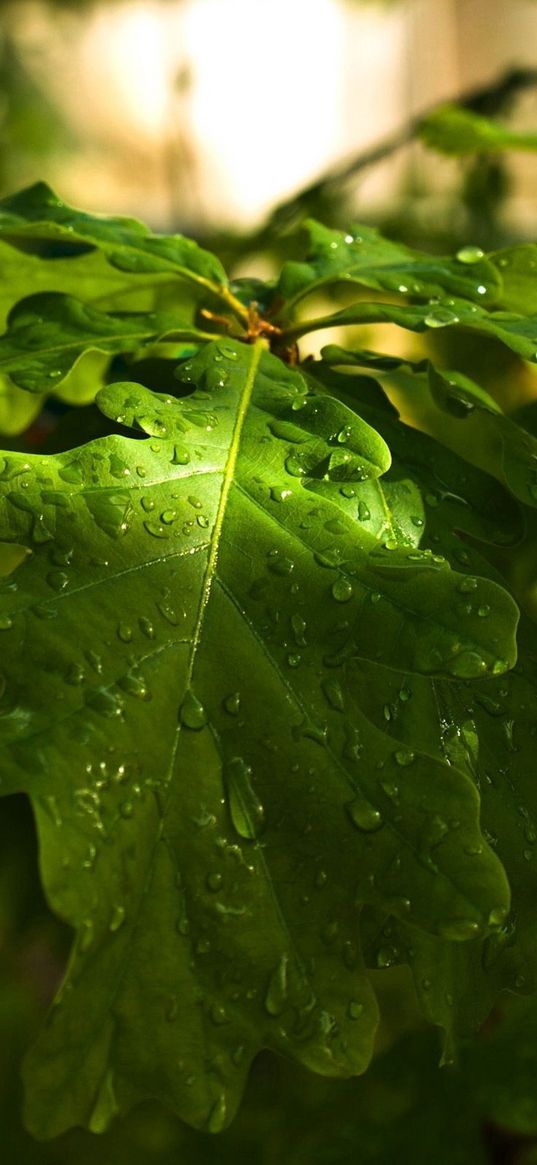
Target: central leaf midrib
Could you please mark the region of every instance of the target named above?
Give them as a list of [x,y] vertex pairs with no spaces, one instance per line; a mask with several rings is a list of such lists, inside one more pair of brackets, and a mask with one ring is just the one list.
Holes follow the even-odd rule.
[[[158,335],[158,329],[145,328],[141,330],[108,333],[101,335],[97,334],[74,339],[66,343],[57,344],[40,347],[37,351],[29,348],[20,350],[3,358],[0,351],[0,365],[4,367],[14,364],[18,365],[21,361],[36,360],[59,353],[67,353],[77,349],[89,350],[93,347],[116,341],[127,341],[131,342],[143,340],[149,336]],[[9,337],[9,333],[5,334]]]
[[199,600],[193,637],[185,690],[190,687],[199,646],[201,641],[204,619],[216,571],[218,556],[229,495],[234,480],[242,433],[251,399],[258,367],[265,344],[264,340],[259,340],[253,345],[251,362],[239,402],[227,459],[223,473],[222,487],[210,542],[208,559]]

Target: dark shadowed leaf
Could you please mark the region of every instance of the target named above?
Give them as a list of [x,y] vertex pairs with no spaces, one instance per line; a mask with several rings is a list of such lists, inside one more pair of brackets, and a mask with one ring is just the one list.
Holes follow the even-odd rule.
[[[427,426],[437,440],[487,473],[499,479],[519,500],[532,507],[537,506],[537,439],[533,434],[504,413],[490,395],[470,378],[456,371],[440,371],[431,364],[410,366],[407,361],[399,361],[399,370],[389,368],[388,375],[397,388],[407,396],[410,404],[426,405]],[[337,345],[329,345],[322,349],[323,362],[331,368],[369,365],[368,353],[349,351]],[[392,440],[399,441],[397,427],[392,427]],[[449,466],[451,457],[443,455],[443,462]],[[339,384],[345,391],[345,380],[340,378]]]
[[[458,946],[393,920],[388,913],[368,909],[361,919],[367,963],[379,967],[407,961],[413,970],[418,996],[426,1016],[446,1030],[446,1057],[453,1056],[461,1039],[477,1032],[501,991],[535,991],[537,984],[537,929],[535,923],[537,816],[534,771],[537,683],[537,633],[533,623],[524,618],[520,638],[520,658],[512,673],[489,683],[433,680],[354,661],[347,666],[347,686],[370,721],[393,737],[404,751],[418,745],[421,751],[467,773],[480,792],[483,833],[504,863],[513,893],[513,912],[493,937]],[[474,612],[486,624],[492,611],[478,597],[482,577],[499,578],[497,571],[483,556],[488,543],[504,544],[523,535],[517,504],[488,476],[440,448],[434,440],[400,424],[378,390],[365,377],[342,375],[320,362],[310,366],[334,395],[356,410],[382,433],[392,449],[393,463],[388,475],[409,474],[422,490],[426,505],[421,544],[441,553],[464,574],[455,606],[461,627]],[[432,850],[444,840],[444,825],[438,816]]]

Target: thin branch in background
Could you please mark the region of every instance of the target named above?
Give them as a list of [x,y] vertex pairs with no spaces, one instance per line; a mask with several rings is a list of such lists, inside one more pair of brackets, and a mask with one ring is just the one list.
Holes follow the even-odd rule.
[[[440,105],[435,103],[424,112],[374,146],[362,151],[338,167],[322,175],[295,195],[281,203],[275,208],[255,237],[262,241],[271,234],[284,232],[292,227],[303,217],[312,201],[329,198],[340,193],[347,182],[371,167],[387,159],[416,138],[425,122]],[[441,105],[452,103],[485,116],[491,116],[506,108],[522,90],[537,87],[537,69],[533,68],[511,69],[490,85],[469,91]]]

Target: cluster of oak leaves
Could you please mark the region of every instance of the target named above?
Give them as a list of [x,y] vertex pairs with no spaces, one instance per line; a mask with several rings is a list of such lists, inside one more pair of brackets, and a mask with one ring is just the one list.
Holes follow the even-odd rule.
[[[43,884],[52,909],[77,931],[66,977],[26,1065],[29,1128],[46,1138],[78,1123],[102,1131],[114,1114],[149,1096],[161,1099],[192,1125],[217,1132],[234,1116],[255,1054],[268,1047],[331,1077],[363,1073],[370,1061],[379,1018],[372,971],[407,963],[423,1015],[442,1029],[446,1061],[479,1029],[502,992],[530,994],[537,988],[535,734],[536,643],[531,596],[531,547],[537,484],[537,407],[510,415],[456,363],[460,336],[478,352],[510,351],[512,381],[529,383],[537,351],[537,247],[525,244],[487,257],[472,246],[445,260],[410,250],[364,226],[343,234],[309,222],[308,260],[287,262],[274,282],[229,282],[218,260],[181,236],[155,236],[137,222],[81,214],[40,184],[0,204],[1,424],[7,449],[0,463],[1,791],[29,794],[39,830]],[[31,452],[25,439],[50,396],[65,406],[54,444]],[[402,356],[390,357],[360,347],[363,324],[397,324]],[[350,340],[301,361],[300,337],[333,327]],[[308,316],[308,296],[326,291],[327,315]]]

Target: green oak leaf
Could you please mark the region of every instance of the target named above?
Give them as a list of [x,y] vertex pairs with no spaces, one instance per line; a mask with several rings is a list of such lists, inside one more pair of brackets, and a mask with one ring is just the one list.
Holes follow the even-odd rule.
[[[412,404],[423,410],[426,426],[436,439],[452,451],[499,480],[522,502],[531,507],[537,506],[537,438],[503,412],[491,396],[470,378],[456,371],[438,369],[426,361],[424,373],[422,361],[407,371],[408,362],[400,361],[398,369],[392,367],[388,372],[389,378],[408,398]],[[337,345],[328,345],[322,349],[323,362],[331,368],[363,366],[368,363],[367,354],[346,350]],[[390,443],[398,440],[396,428],[392,427]],[[346,383],[344,379],[340,383],[344,389]]]
[[509,311],[516,312],[522,315],[537,312],[537,244],[528,242],[521,244],[493,253],[489,256],[490,260],[500,270],[502,280],[501,297],[498,305]]
[[213,291],[227,284],[227,277],[219,260],[194,242],[180,235],[155,235],[138,220],[122,217],[107,217],[89,214],[68,206],[44,183],[40,182],[20,192],[0,201],[0,236],[16,245],[21,245],[28,240],[44,240],[74,248],[80,244],[99,248],[112,266],[122,271],[135,274],[147,274],[170,273]]
[[431,112],[422,122],[418,132],[424,144],[442,154],[459,156],[475,153],[493,153],[513,150],[537,152],[537,133],[514,131],[496,121],[459,106],[447,104]]
[[[517,609],[494,581],[478,581],[479,601],[491,605],[489,622],[470,616],[463,631],[452,607],[463,578],[440,558],[402,546],[391,552],[340,507],[344,489],[379,477],[391,464],[386,442],[360,416],[324,392],[312,393],[303,377],[264,350],[227,340],[209,345],[180,369],[191,394],[174,400],[132,384],[109,384],[97,397],[103,412],[138,430],[138,437],[108,436],[66,453],[47,456],[6,455],[0,474],[0,537],[32,551],[0,585],[3,691],[0,715],[3,791],[28,790],[36,809],[44,884],[52,908],[78,932],[65,981],[27,1064],[29,1126],[41,1137],[53,1136],[75,1122],[100,1132],[115,1113],[156,1095],[191,1123],[217,1132],[236,1109],[251,1059],[261,1047],[272,1047],[329,1076],[362,1072],[370,1059],[378,1008],[360,953],[358,919],[363,902],[456,943],[499,931],[510,903],[503,867],[479,833],[478,797],[472,777],[439,758],[401,748],[363,712],[344,682],[349,660],[376,660],[391,670],[449,676],[494,675],[514,664]],[[435,833],[437,816],[449,824],[439,842]]]
[[17,436],[25,431],[32,423],[40,411],[41,403],[35,396],[33,397],[15,384],[7,374],[2,374],[0,378],[0,433],[4,436],[10,438]]
[[389,724],[383,726],[403,748],[411,741],[432,756],[443,757],[473,778],[480,792],[483,831],[506,867],[513,895],[512,914],[493,937],[464,944],[464,949],[375,913],[364,921],[364,936],[367,958],[376,966],[398,961],[409,962],[415,976],[417,991],[425,1014],[446,1031],[446,1055],[451,1059],[461,1039],[475,1033],[486,1018],[501,991],[535,992],[537,988],[537,932],[534,907],[537,884],[535,872],[537,828],[537,799],[534,792],[535,708],[537,681],[537,637],[534,626],[526,620],[522,625],[520,663],[504,682],[482,685],[478,683],[457,685],[402,675],[391,677],[372,668],[354,669],[349,681],[366,713],[378,724],[377,700],[388,693]]
[[[446,1030],[446,1058],[453,1057],[462,1039],[477,1031],[502,991],[534,991],[537,987],[537,931],[533,909],[537,887],[533,870],[537,837],[537,800],[534,789],[535,706],[537,691],[537,632],[533,623],[524,617],[520,638],[520,657],[515,669],[499,681],[450,683],[350,660],[345,683],[370,721],[393,737],[402,750],[419,750],[467,773],[480,791],[483,831],[506,868],[513,894],[513,914],[493,937],[457,946],[368,907],[361,920],[364,951],[369,965],[383,968],[397,962],[409,962],[425,1016]],[[393,461],[388,476],[406,475],[419,486],[425,501],[425,519],[421,532],[421,545],[441,553],[464,574],[455,606],[461,626],[473,611],[486,623],[492,611],[478,599],[481,577],[500,579],[497,568],[484,558],[488,545],[507,545],[510,537],[520,540],[523,532],[519,507],[492,478],[442,448],[428,436],[401,424],[377,385],[366,377],[338,373],[328,362],[311,362],[309,370],[331,393],[375,426],[391,447]],[[432,851],[444,841],[446,823],[438,816],[432,835]],[[329,358],[343,364],[342,354],[332,346],[326,350]]]
[[[10,312],[7,330],[0,338],[0,371],[8,374],[11,381],[30,392],[41,394],[62,383],[81,357],[92,352],[120,353],[135,350],[139,352],[166,336],[176,339],[198,340],[211,339],[210,335],[181,320],[172,312],[138,313],[106,313],[93,306],[59,293],[40,293],[19,302]],[[87,398],[83,391],[81,404]]]
[[[428,380],[431,399],[442,413],[438,428],[444,428],[444,442],[449,445],[458,441],[458,448],[463,455],[504,482],[514,495],[527,505],[535,507],[537,503],[537,439],[509,417],[505,416],[495,402],[477,385],[467,377],[450,371],[439,372],[431,365],[429,369]],[[459,437],[460,425],[445,427],[445,413],[467,423]]]
[[309,332],[347,325],[390,323],[417,333],[424,333],[442,328],[465,328],[475,334],[495,338],[528,361],[537,362],[537,315],[522,316],[512,312],[496,311],[487,311],[476,304],[461,299],[449,298],[440,300],[428,305],[411,305],[358,302],[329,315],[306,320],[286,329],[285,336],[288,341],[295,340]]
[[354,225],[348,233],[329,229],[314,220],[308,220],[305,225],[308,234],[309,256],[306,262],[289,261],[283,265],[278,285],[279,295],[286,301],[281,317],[287,319],[294,306],[306,295],[329,284],[342,281],[384,291],[394,291],[411,298],[444,297],[449,294],[480,302],[497,302],[501,286],[501,272],[478,249],[463,248],[456,259],[438,257],[414,250],[385,238],[374,228],[361,224]]
[[153,310],[159,303],[155,302],[162,285],[170,278],[165,275],[154,275],[151,287],[144,283],[141,287],[138,279],[111,266],[99,250],[71,257],[62,256],[53,258],[25,252],[0,238],[0,325],[4,330],[10,310],[20,300],[37,293],[54,291],[74,296],[87,302],[94,302],[103,309],[112,306],[129,310]]
[[[428,548],[445,554],[451,563],[465,570],[470,561],[467,545],[469,536],[475,543],[514,547],[522,541],[525,529],[523,513],[518,503],[489,474],[461,459],[461,440],[457,441],[459,453],[452,449],[446,449],[426,435],[402,423],[395,408],[389,403],[379,383],[368,376],[341,374],[337,368],[369,365],[370,353],[347,351],[334,344],[322,348],[322,359],[308,364],[309,374],[363,418],[384,437],[392,453],[392,466],[378,484],[385,489],[392,481],[409,480],[418,488],[424,505],[409,516],[411,523],[417,529],[420,544],[426,531]],[[490,457],[490,471],[503,480],[501,466]],[[407,363],[392,358],[389,371]],[[509,419],[499,414],[509,430],[516,428]],[[418,371],[430,367],[426,361],[415,365]],[[468,420],[468,410],[459,409],[460,417]],[[356,496],[361,499],[363,489],[370,488],[365,482]],[[409,391],[419,382],[408,380]],[[378,369],[378,360],[373,356],[373,368]]]

